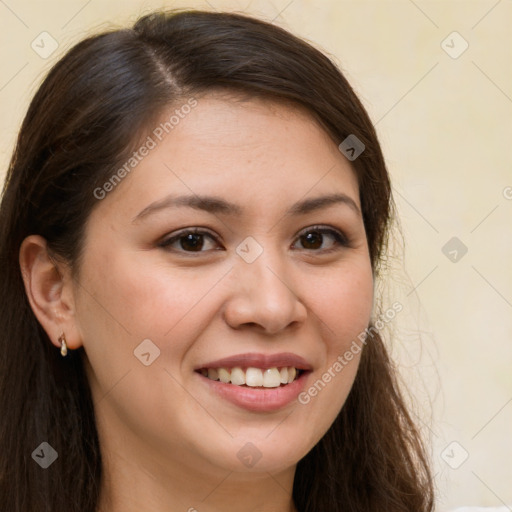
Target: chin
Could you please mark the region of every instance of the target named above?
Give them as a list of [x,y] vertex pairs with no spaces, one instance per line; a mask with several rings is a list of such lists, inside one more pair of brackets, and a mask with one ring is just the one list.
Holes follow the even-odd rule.
[[[227,443],[222,446],[213,462],[217,465],[221,462],[222,469],[228,471],[251,474],[259,473],[266,474],[270,473],[274,474],[290,470],[310,451],[313,446],[304,444],[304,440],[298,435],[296,444],[290,441],[290,437],[275,436],[271,441],[272,433],[268,438],[262,437],[257,439],[246,436],[234,439],[229,444],[233,447],[226,450]],[[267,430],[264,435],[269,435]]]

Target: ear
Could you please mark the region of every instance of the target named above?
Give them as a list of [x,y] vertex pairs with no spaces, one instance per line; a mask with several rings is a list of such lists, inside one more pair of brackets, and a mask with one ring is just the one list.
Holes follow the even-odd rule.
[[41,325],[54,345],[60,349],[59,337],[64,333],[69,350],[79,348],[82,343],[75,314],[75,307],[73,291],[73,283],[69,266],[58,262],[49,253],[46,240],[38,235],[31,235],[24,239],[20,247],[19,256],[19,261],[28,300],[35,315]]

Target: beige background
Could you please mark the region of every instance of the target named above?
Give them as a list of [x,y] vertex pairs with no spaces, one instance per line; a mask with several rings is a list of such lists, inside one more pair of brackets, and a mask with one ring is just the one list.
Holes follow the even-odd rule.
[[[20,121],[42,76],[70,45],[92,31],[133,22],[137,16],[155,7],[193,7],[242,11],[275,21],[329,53],[345,72],[368,109],[378,129],[392,177],[405,243],[405,255],[399,250],[392,261],[393,273],[387,284],[384,307],[399,299],[406,307],[391,325],[394,337],[390,347],[400,366],[406,383],[416,397],[418,419],[431,444],[437,483],[439,512],[466,504],[487,506],[512,505],[512,203],[512,120],[512,0],[434,1],[419,0],[381,1],[244,0],[224,2],[217,0],[189,2],[88,0],[54,1],[1,0],[0,5],[1,75],[0,82],[0,181],[4,175]],[[31,48],[31,42],[40,43],[43,30],[58,42],[57,50],[44,59]],[[441,250],[452,237],[457,237],[456,245]],[[462,256],[461,241],[469,251]],[[46,38],[46,51],[51,48]]]

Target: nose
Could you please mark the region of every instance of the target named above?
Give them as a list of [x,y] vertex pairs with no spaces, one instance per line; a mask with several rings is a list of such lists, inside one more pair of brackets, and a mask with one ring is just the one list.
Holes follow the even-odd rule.
[[265,250],[253,263],[248,263],[241,258],[237,259],[232,274],[232,292],[225,306],[224,313],[225,320],[233,329],[241,329],[248,326],[253,326],[267,334],[276,334],[288,328],[296,327],[305,321],[307,314],[307,310],[303,302],[296,292],[297,284],[297,274],[293,279],[290,264],[284,256],[274,257],[269,250]]

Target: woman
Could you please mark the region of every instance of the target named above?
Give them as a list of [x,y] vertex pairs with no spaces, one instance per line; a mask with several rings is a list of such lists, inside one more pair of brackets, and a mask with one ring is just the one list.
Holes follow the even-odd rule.
[[392,206],[389,177],[372,123],[347,81],[325,55],[277,26],[241,15],[195,11],[146,15],[132,27],[90,37],[73,47],[52,69],[34,97],[24,121],[6,179],[1,206],[2,363],[0,368],[2,421],[0,483],[2,510],[11,512],[51,510],[116,512],[121,511],[344,511],[383,510],[424,512],[433,510],[433,481],[421,439],[404,403],[379,330],[401,310],[401,303],[378,305],[373,289],[385,251]]

